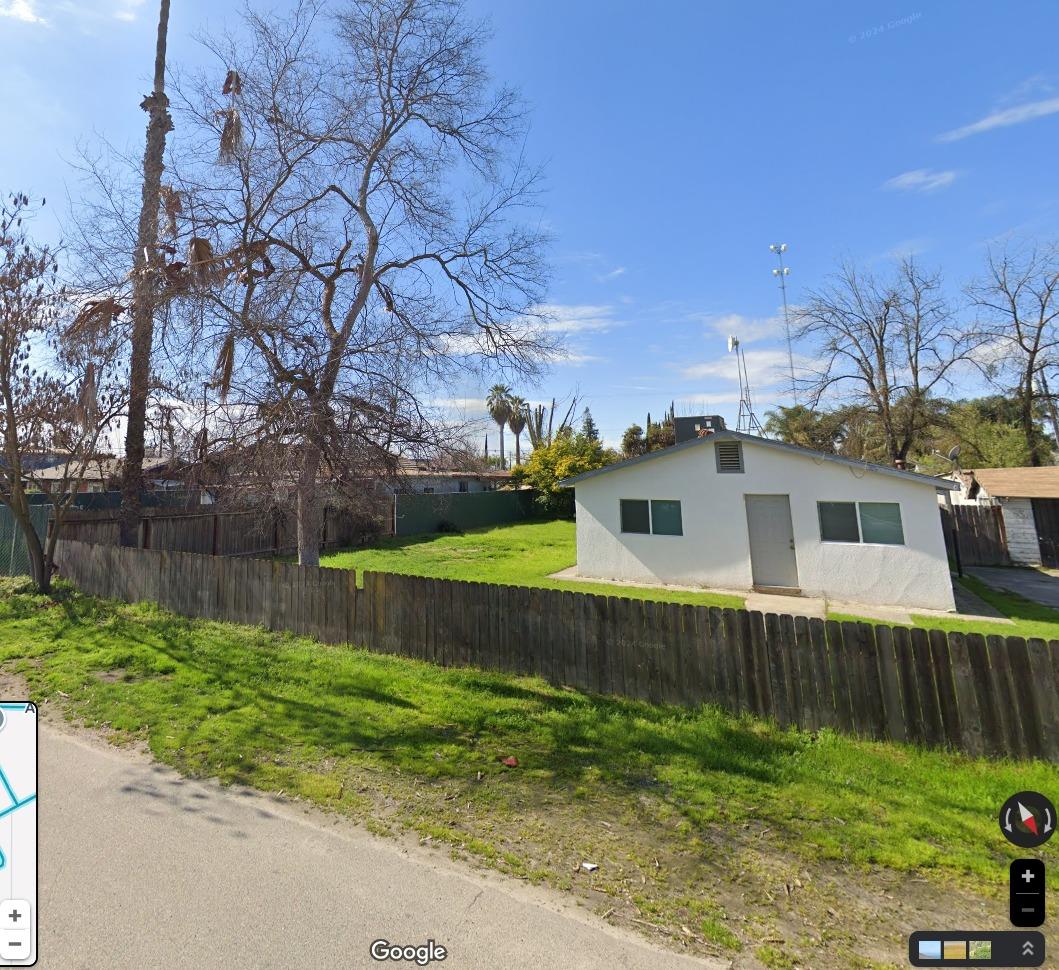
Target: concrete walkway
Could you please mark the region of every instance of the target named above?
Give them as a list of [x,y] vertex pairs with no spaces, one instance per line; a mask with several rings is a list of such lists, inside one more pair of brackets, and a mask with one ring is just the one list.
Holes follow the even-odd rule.
[[1008,591],[1045,606],[1059,610],[1059,577],[1033,569],[1009,567],[979,567],[967,567],[965,571],[995,589]]
[[43,723],[40,729],[39,780],[40,896],[39,967],[49,970],[175,970],[220,967],[236,970],[375,967],[368,950],[376,939],[417,947],[432,939],[449,950],[443,970],[536,970],[541,967],[646,970],[722,970],[731,964],[697,960],[658,949],[568,904],[563,896],[457,865],[440,853],[409,850],[336,819],[260,793],[191,782],[137,754],[65,734]]
[[[851,616],[898,625],[912,625],[914,616],[999,623],[1013,623],[980,598],[959,586],[955,586],[956,613],[944,611],[826,600],[821,598],[671,584],[655,584],[612,580],[579,576],[576,565],[553,574],[548,578],[566,580],[579,580],[618,587],[630,587],[668,591],[723,594],[743,598],[746,610],[825,619],[829,613]],[[1059,585],[1059,577],[1054,581]]]

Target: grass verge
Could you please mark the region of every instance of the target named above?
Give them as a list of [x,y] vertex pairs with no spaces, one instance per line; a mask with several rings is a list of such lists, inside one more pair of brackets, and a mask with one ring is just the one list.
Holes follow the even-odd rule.
[[[1014,850],[1001,840],[994,813],[1013,790],[1059,790],[1059,768],[1039,763],[987,762],[941,752],[791,731],[706,707],[690,710],[584,695],[539,681],[470,669],[450,669],[228,624],[185,620],[146,605],[124,606],[65,593],[57,603],[10,589],[0,596],[0,663],[26,677],[35,699],[59,706],[68,718],[110,732],[113,741],[146,743],[155,758],[185,773],[297,796],[360,820],[376,832],[409,834],[515,876],[576,892],[603,914],[655,927],[698,952],[765,951],[772,966],[787,959],[815,967],[850,966],[851,951],[884,925],[874,910],[864,910],[862,931],[805,933],[804,924],[825,924],[847,904],[878,887],[879,906],[907,892],[952,901],[960,891],[999,897]],[[1056,851],[1046,846],[1054,887]],[[600,865],[592,874],[580,869],[583,860]],[[834,885],[837,871],[849,886]]]

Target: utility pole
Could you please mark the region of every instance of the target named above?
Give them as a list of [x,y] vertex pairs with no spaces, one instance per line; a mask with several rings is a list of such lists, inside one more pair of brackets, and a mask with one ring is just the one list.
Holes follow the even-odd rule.
[[1059,449],[1059,414],[1057,411],[1055,400],[1050,391],[1043,368],[1039,371],[1040,386],[1051,421],[1057,446]]
[[147,403],[149,392],[153,339],[154,314],[157,294],[158,224],[166,135],[173,127],[165,85],[166,54],[170,0],[160,0],[160,13],[156,44],[153,91],[140,104],[149,117],[144,158],[141,207],[133,266],[133,296],[129,399],[129,407],[121,488],[122,494],[119,522],[121,546],[138,545],[138,535]]
[[770,251],[778,257],[779,267],[772,270],[773,277],[778,277],[782,295],[784,315],[792,396],[794,405],[798,406],[793,361],[793,349],[788,304],[785,281],[790,272],[789,268],[784,263],[783,254],[787,248],[787,243],[769,245]]

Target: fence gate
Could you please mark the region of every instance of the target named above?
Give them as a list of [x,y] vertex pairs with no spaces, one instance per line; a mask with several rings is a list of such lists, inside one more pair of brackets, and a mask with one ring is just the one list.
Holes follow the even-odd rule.
[[997,506],[954,505],[951,514],[948,509],[941,507],[941,514],[946,545],[950,558],[954,558],[954,542],[958,542],[960,563],[964,566],[980,566],[1010,565],[1001,507]]

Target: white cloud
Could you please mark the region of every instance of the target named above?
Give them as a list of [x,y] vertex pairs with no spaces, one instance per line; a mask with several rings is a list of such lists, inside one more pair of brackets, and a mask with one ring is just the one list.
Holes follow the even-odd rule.
[[[744,355],[752,391],[759,393],[764,389],[788,387],[790,383],[790,366],[787,351],[776,348],[745,351]],[[707,378],[737,383],[736,356],[727,354],[715,359],[687,366],[679,371],[684,378],[699,380]],[[813,360],[803,355],[794,354],[794,366],[796,375],[804,375]]]
[[46,20],[37,13],[35,0],[0,0],[0,17],[7,17],[26,23],[46,24]]
[[127,23],[135,21],[146,0],[0,0],[0,17],[14,18],[23,22],[50,26],[75,21],[82,30],[101,21],[116,20]]
[[913,257],[921,254],[930,249],[930,239],[917,237],[901,240],[893,245],[883,253],[881,258],[888,260],[896,260]]
[[1048,98],[997,111],[973,123],[944,133],[938,136],[937,140],[941,142],[951,142],[998,128],[1011,126],[1020,124],[1059,112],[1059,98]]
[[906,172],[887,180],[882,187],[889,190],[895,190],[921,192],[931,192],[948,187],[956,180],[957,172],[950,170],[936,172],[926,169],[919,169]]
[[596,281],[602,283],[613,281],[626,273],[626,268],[619,266],[609,271],[596,276]]
[[145,0],[117,0],[116,7],[113,12],[113,17],[118,20],[127,22],[131,22],[135,20],[137,15],[137,9],[144,5]]
[[438,398],[434,399],[432,403],[436,406],[452,410],[486,413],[485,396],[483,393],[483,396],[470,398],[466,397],[456,397]]
[[710,393],[685,397],[678,397],[675,402],[678,416],[683,413],[697,414],[704,413],[707,408],[721,404],[738,404],[739,397],[738,392],[734,392]]
[[594,355],[572,351],[568,351],[558,354],[555,358],[556,364],[564,364],[572,366],[580,366],[591,363],[599,363],[603,362],[607,359]]
[[736,336],[744,344],[775,337],[783,333],[785,323],[781,315],[763,318],[751,317],[736,313],[703,317],[708,330],[726,339],[730,335]]
[[605,305],[579,305],[546,304],[534,307],[534,313],[538,315],[543,323],[544,329],[550,332],[567,334],[589,332],[605,332],[622,324],[613,317],[613,307]]

